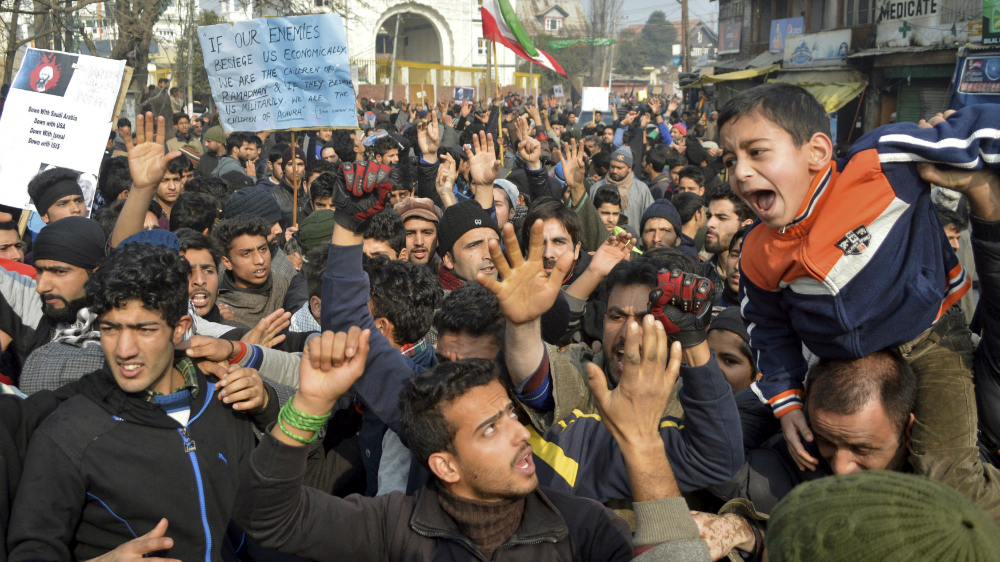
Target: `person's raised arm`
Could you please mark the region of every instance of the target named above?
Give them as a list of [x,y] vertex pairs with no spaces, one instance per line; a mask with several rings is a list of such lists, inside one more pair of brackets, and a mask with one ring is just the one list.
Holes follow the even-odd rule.
[[561,282],[571,267],[573,256],[571,252],[564,253],[557,261],[550,276],[546,274],[543,265],[543,221],[539,220],[532,225],[527,260],[523,257],[512,224],[505,225],[502,231],[506,248],[510,258],[504,256],[497,241],[491,239],[489,246],[491,257],[502,280],[495,280],[481,273],[477,273],[477,281],[497,296],[500,309],[506,319],[503,354],[513,384],[516,388],[536,372],[545,356],[545,348],[542,340],[540,317],[552,307],[561,289]]
[[130,173],[133,183],[129,196],[118,218],[110,240],[111,247],[115,247],[128,237],[141,231],[147,211],[159,184],[166,172],[167,164],[174,158],[181,156],[181,151],[173,151],[165,154],[166,134],[166,126],[164,117],[156,117],[156,127],[160,134],[154,135],[153,113],[147,112],[145,116],[140,114],[136,118],[136,145],[129,139],[125,139]]
[[578,146],[576,139],[571,139],[568,143],[564,143],[565,154],[563,160],[563,171],[567,186],[570,188],[570,193],[571,205],[575,207],[580,204],[582,200],[587,194],[585,183],[585,172],[587,165],[585,158],[585,152],[583,148],[582,143]]
[[441,158],[437,173],[436,184],[437,193],[440,198],[442,204],[445,209],[457,203],[457,199],[454,193],[454,185],[457,180],[458,175],[457,166],[453,157],[449,154],[445,154]]

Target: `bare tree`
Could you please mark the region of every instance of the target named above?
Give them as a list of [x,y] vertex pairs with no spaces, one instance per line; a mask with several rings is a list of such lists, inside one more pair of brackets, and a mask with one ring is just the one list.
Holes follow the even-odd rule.
[[[56,49],[63,49],[64,40],[71,43],[74,33],[80,33],[84,31],[81,23],[77,28],[71,27],[69,23],[73,15],[81,10],[103,0],[31,0],[0,0],[0,14],[5,14],[2,27],[5,41],[3,74],[4,80],[8,81],[12,79],[14,59],[19,48],[32,42]],[[32,18],[32,30],[22,37],[19,30],[23,18]],[[92,40],[87,34],[83,33],[84,42],[93,55],[97,53]]]
[[[594,38],[610,38],[615,29],[615,24],[625,0],[592,0],[589,24],[589,31]],[[592,52],[590,71],[590,81],[592,85],[600,85],[611,62],[612,46],[595,46],[591,46]]]

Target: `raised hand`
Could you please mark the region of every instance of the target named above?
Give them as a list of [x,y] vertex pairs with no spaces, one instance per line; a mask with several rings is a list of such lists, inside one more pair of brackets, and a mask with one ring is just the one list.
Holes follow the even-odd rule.
[[462,118],[466,118],[471,113],[472,109],[472,100],[464,100],[461,105],[461,109],[460,113]]
[[636,241],[628,232],[623,231],[617,235],[610,236],[595,252],[592,257],[591,262],[587,269],[592,269],[603,278],[607,277],[614,266],[623,260],[629,260]]
[[818,465],[818,460],[805,449],[804,441],[813,442],[813,435],[803,412],[800,408],[783,414],[779,419],[784,437],[788,446],[789,454],[799,469],[803,471],[815,471]]
[[649,123],[650,121],[650,115],[647,113],[643,113],[640,118],[640,127],[644,130]]
[[145,116],[140,113],[136,118],[136,140],[134,145],[131,138],[125,138],[130,173],[133,183],[133,189],[156,189],[166,172],[168,163],[173,159],[181,156],[181,151],[172,151],[165,154],[166,134],[166,126],[164,117],[157,117],[156,122],[156,129],[160,134],[154,135],[154,120],[152,112],[147,112]]
[[638,115],[638,111],[632,110],[621,120],[621,126],[629,126],[635,119]]
[[666,111],[667,114],[674,112],[678,107],[678,100],[676,99],[671,99],[668,103]]
[[442,201],[444,208],[446,208],[457,203],[453,189],[458,176],[457,166],[455,161],[451,154],[444,154],[441,159],[436,179],[436,190]]
[[245,343],[258,345],[269,348],[282,342],[287,338],[282,332],[290,325],[291,313],[283,311],[285,309],[278,309],[259,320],[255,326],[240,339]]
[[370,331],[353,326],[347,333],[327,331],[320,336],[311,338],[304,349],[299,369],[299,387],[294,397],[294,405],[299,411],[311,415],[324,415],[330,412],[337,400],[350,389],[363,373],[369,350],[369,341]]
[[660,115],[661,104],[658,99],[651,98],[648,102],[650,109],[654,115]]
[[679,373],[682,356],[680,344],[669,346],[667,336],[662,324],[650,315],[643,317],[643,324],[641,334],[638,322],[632,321],[627,328],[624,347],[623,369],[617,386],[611,391],[602,368],[593,363],[588,363],[586,367],[588,383],[604,424],[619,444],[623,446],[634,444],[662,443],[659,432],[660,420],[673,392]]
[[464,149],[469,161],[471,183],[477,185],[492,186],[500,170],[500,164],[496,157],[495,145],[492,134],[488,134],[481,130],[478,135],[474,135],[472,144],[474,152],[467,145]]
[[511,223],[504,225],[502,232],[510,263],[496,240],[489,240],[490,254],[501,280],[497,281],[480,272],[476,277],[477,282],[497,296],[500,308],[509,323],[519,325],[534,321],[551,308],[559,294],[562,284],[573,262],[573,252],[566,252],[558,258],[551,274],[545,274],[543,252],[544,241],[543,230],[543,221],[539,219],[532,225],[527,260],[523,256]]
[[432,163],[436,161],[439,144],[440,135],[438,122],[436,112],[430,112],[430,119],[425,122],[420,122],[417,126],[418,145],[424,156],[425,161]]
[[530,169],[536,170],[541,167],[540,159],[541,155],[541,145],[539,141],[529,135],[530,127],[527,117],[521,115],[516,122],[516,129],[518,137],[520,141],[518,145],[518,153]]

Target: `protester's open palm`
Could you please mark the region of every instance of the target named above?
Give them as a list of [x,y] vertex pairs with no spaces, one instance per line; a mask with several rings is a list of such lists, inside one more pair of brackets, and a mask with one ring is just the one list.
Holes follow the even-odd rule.
[[[310,339],[303,352],[299,370],[299,388],[296,396],[310,405],[315,416],[327,412],[340,397],[345,394],[364,372],[365,364],[368,355],[370,330],[362,330],[354,325],[348,332],[339,332],[325,331],[321,336]],[[299,400],[295,405],[299,407]]]
[[136,118],[136,141],[134,145],[131,138],[126,138],[125,142],[128,158],[129,167],[134,189],[156,189],[166,172],[168,163],[173,159],[181,156],[181,151],[173,151],[165,154],[166,132],[165,119],[161,116],[156,119],[156,128],[159,134],[154,136],[154,121],[152,112],[147,112],[145,116],[139,114]]
[[424,155],[436,154],[439,146],[439,126],[436,113],[430,112],[430,119],[425,123],[420,123],[417,128],[418,144],[421,151]]
[[569,143],[564,143],[563,170],[565,178],[568,184],[573,185],[583,184],[585,175],[586,164],[584,158],[584,150],[582,144],[578,145],[575,139],[570,139]]
[[518,145],[518,153],[524,161],[534,168],[537,167],[537,163],[540,162],[541,150],[541,145],[539,141],[529,135],[530,127],[527,117],[521,116],[516,123],[516,130],[520,141]]
[[636,242],[629,233],[624,231],[615,236],[610,236],[595,252],[592,257],[589,267],[593,269],[604,277],[610,274],[610,272],[617,264],[623,260],[628,260]]
[[586,367],[589,386],[605,425],[619,443],[658,436],[660,418],[669,401],[679,374],[682,352],[680,343],[676,342],[670,348],[664,325],[647,314],[643,320],[642,334],[636,321],[628,326],[625,338],[623,368],[620,381],[614,390],[609,390],[603,368],[590,362]]
[[565,252],[556,262],[551,275],[546,274],[543,264],[543,221],[539,219],[532,225],[529,246],[528,258],[524,260],[511,223],[506,224],[502,232],[510,261],[502,254],[498,241],[490,240],[489,247],[492,260],[501,278],[497,281],[482,273],[477,273],[477,281],[497,296],[500,308],[507,321],[516,325],[534,321],[551,308],[555,302],[561,289],[562,283],[573,262],[573,252]]
[[469,161],[470,169],[471,183],[478,185],[492,185],[500,171],[500,164],[496,157],[495,147],[492,134],[487,134],[483,131],[479,131],[478,135],[473,135],[473,146],[474,152],[465,146],[465,151]]

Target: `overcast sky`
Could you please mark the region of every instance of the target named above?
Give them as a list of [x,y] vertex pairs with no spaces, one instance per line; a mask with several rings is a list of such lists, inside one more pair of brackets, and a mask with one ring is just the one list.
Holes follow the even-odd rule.
[[[681,20],[681,7],[678,0],[625,0],[621,14],[628,18],[622,25],[629,25],[645,23],[650,13],[656,10],[664,11],[668,21]],[[717,29],[718,11],[718,1],[710,2],[706,0],[689,0],[689,19],[701,19],[709,23],[713,29]],[[589,12],[590,6],[590,0],[582,0],[584,6]]]

